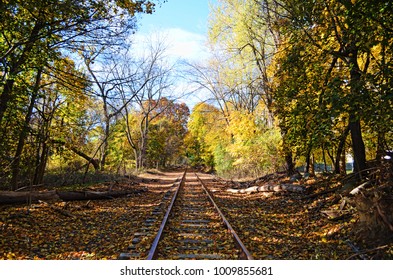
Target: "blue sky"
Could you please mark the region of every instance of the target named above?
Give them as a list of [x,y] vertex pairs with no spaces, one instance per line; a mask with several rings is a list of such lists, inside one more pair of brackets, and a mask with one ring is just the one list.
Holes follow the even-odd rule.
[[[138,30],[134,38],[134,46],[137,52],[145,50],[145,44],[149,38],[165,38],[165,42],[168,46],[166,53],[171,61],[177,61],[186,60],[190,62],[205,61],[210,54],[206,45],[207,37],[209,10],[210,3],[215,3],[219,0],[169,0],[160,6],[156,6],[156,11],[150,15],[140,15],[138,18]],[[182,100],[191,108],[198,102],[207,98],[207,92],[200,92]],[[180,96],[186,92],[193,91],[186,81],[178,81],[175,91]]]
[[155,12],[151,15],[143,15],[140,19],[140,32],[148,32],[157,28],[163,28],[167,29],[172,28],[179,28],[189,32],[200,34],[206,34],[207,30],[207,23],[209,12],[209,4],[214,2],[217,0],[169,0],[160,6],[158,5]]
[[145,38],[151,37],[153,33],[154,35],[160,34],[160,38],[164,37],[166,42],[170,47],[168,51],[168,55],[175,59],[185,59],[191,61],[200,59],[206,57],[207,53],[206,45],[209,13],[209,3],[214,3],[218,0],[169,0],[157,6],[155,11],[152,15],[147,14],[141,15],[139,19],[137,35],[135,42],[143,42]]

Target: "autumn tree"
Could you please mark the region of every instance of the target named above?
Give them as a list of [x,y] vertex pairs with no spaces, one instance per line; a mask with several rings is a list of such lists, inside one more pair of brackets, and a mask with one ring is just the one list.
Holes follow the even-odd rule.
[[195,105],[191,113],[188,125],[188,133],[186,139],[186,153],[192,166],[205,166],[212,170],[215,166],[215,162],[214,153],[217,147],[218,150],[221,144],[221,140],[227,139],[225,131],[226,121],[222,114],[220,114],[220,110],[215,107],[204,102],[202,102]]
[[[72,53],[83,50],[87,46],[110,46],[122,44],[131,31],[135,30],[135,14],[142,12],[151,13],[154,9],[154,3],[150,1],[92,1],[83,2],[70,0],[53,2],[43,1],[28,2],[24,1],[2,1],[0,9],[1,20],[0,27],[0,72],[2,77],[0,87],[0,130],[3,136],[0,140],[2,179],[8,180],[9,174],[12,174],[14,187],[18,179],[21,157],[24,152],[26,139],[31,136],[31,122],[36,119],[34,115],[38,107],[37,103],[44,86],[41,82],[43,72],[52,74],[56,73],[51,70],[57,61],[61,61]],[[55,83],[60,82],[62,77],[58,77]]]
[[173,100],[169,100],[165,97],[164,97],[156,101],[158,105],[154,111],[157,116],[150,124],[149,135],[147,146],[147,162],[149,167],[166,167],[184,163],[185,156],[184,153],[184,139],[187,132],[187,126],[188,118],[190,114],[189,109],[185,103],[178,103]]
[[[125,64],[129,63],[127,58],[128,52],[124,48],[120,49],[97,49],[93,47],[85,49],[86,50],[80,54],[83,59],[91,85],[89,89],[89,92],[101,108],[98,115],[100,120],[100,129],[102,132],[99,137],[101,141],[98,145],[96,153],[100,153],[100,170],[104,172],[108,153],[109,143],[112,135],[112,127],[124,109],[136,97],[136,92],[129,93],[125,96],[123,84],[133,83],[135,78],[135,73],[125,70]],[[123,97],[123,103],[118,101]]]
[[151,122],[159,116],[165,109],[158,107],[163,104],[158,101],[163,98],[172,99],[173,71],[173,66],[167,61],[166,54],[166,47],[163,41],[159,39],[155,41],[151,39],[144,54],[136,57],[132,60],[124,60],[125,63],[122,72],[131,74],[132,79],[125,83],[119,84],[117,88],[121,94],[123,115],[125,122],[128,142],[135,155],[136,167],[138,170],[146,167],[149,131],[151,127]]
[[[12,170],[12,185],[16,187],[18,184],[20,172],[34,184],[41,184],[47,166],[49,155],[57,145],[66,146],[70,149],[82,153],[77,147],[80,144],[75,140],[78,136],[85,135],[84,129],[86,129],[85,120],[85,110],[89,103],[84,91],[86,88],[86,80],[81,73],[76,70],[72,62],[68,59],[64,59],[55,63],[50,67],[43,68],[38,73],[37,79],[32,92],[30,103],[23,122],[16,149],[14,159],[11,164]],[[61,80],[57,78],[61,75]],[[27,145],[25,144],[28,139]]]
[[[216,49],[225,55],[224,59],[226,67],[232,68],[232,75],[231,79],[238,82],[236,84],[247,86],[248,90],[241,94],[238,90],[239,99],[252,100],[255,108],[259,101],[263,102],[269,111],[270,124],[274,118],[272,111],[272,91],[270,87],[271,79],[271,73],[268,72],[271,60],[279,44],[279,34],[273,29],[270,17],[273,16],[267,8],[270,3],[269,1],[241,0],[226,0],[220,1],[217,6],[213,8],[209,29],[209,39]],[[237,81],[240,76],[245,81]]]
[[4,115],[12,100],[13,88],[16,76],[22,73],[29,65],[36,64],[36,60],[41,54],[41,62],[46,62],[49,57],[57,57],[59,48],[66,48],[72,50],[78,50],[89,44],[113,44],[123,35],[127,34],[134,26],[135,22],[132,17],[136,12],[146,12],[151,13],[155,5],[149,1],[113,1],[83,2],[70,0],[70,1],[53,2],[41,1],[30,2],[22,1],[2,2],[1,11],[1,51],[2,73],[4,79],[0,99],[0,124],[2,123]]
[[[220,73],[220,79],[223,83],[223,77],[229,73],[225,68],[232,69],[232,75],[228,76],[230,81],[234,81],[236,85],[232,90],[236,95],[237,102],[230,102],[236,109],[242,100],[252,100],[252,110],[247,109],[249,113],[254,111],[258,105],[260,115],[258,118],[266,120],[268,125],[273,129],[277,126],[275,112],[274,92],[272,64],[274,64],[273,58],[280,46],[282,38],[276,24],[281,6],[274,1],[263,0],[259,1],[249,0],[227,0],[219,2],[213,9],[210,25],[209,37],[210,41],[221,53],[225,53],[219,64],[221,68]],[[291,147],[284,140],[281,149],[282,153],[286,159],[286,169],[289,175],[294,172]],[[280,122],[278,126],[284,139],[287,132],[284,123]],[[233,96],[233,93],[225,95]],[[240,111],[245,112],[243,107]]]
[[[374,110],[376,103],[372,101],[375,95],[381,97],[385,95],[374,82],[368,78],[372,76],[372,68],[385,63],[381,61],[378,51],[386,42],[389,31],[383,22],[391,20],[386,13],[386,8],[391,4],[386,1],[379,1],[376,5],[363,1],[346,1],[314,2],[280,1],[286,12],[282,14],[281,29],[283,33],[287,34],[286,41],[288,48],[283,45],[283,59],[280,63],[281,70],[288,66],[287,79],[295,88],[286,82],[287,94],[299,92],[297,87],[301,86],[301,80],[296,81],[300,76],[296,75],[292,76],[292,69],[303,67],[304,73],[314,73],[318,75],[306,82],[313,82],[314,90],[306,101],[312,101],[314,109],[313,115],[323,121],[316,127],[321,131],[321,125],[326,124],[328,128],[332,119],[335,124],[340,119],[346,123],[341,130],[346,135],[346,125],[351,136],[351,142],[355,165],[355,171],[358,173],[366,168],[366,146],[364,140],[364,128],[368,127],[369,119],[375,114],[368,114],[369,109]],[[389,106],[389,101],[383,102],[386,112],[390,111]],[[330,109],[334,115],[325,114]],[[319,65],[320,69],[315,70],[315,65]],[[346,137],[339,139],[342,144]]]

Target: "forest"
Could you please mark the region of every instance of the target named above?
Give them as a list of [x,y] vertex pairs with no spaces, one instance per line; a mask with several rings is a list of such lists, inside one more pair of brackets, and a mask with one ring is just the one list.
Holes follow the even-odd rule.
[[[48,1],[0,0],[0,191],[6,193],[35,188],[62,188],[139,174],[148,170],[164,170],[186,167],[214,174],[228,180],[253,179],[272,174],[284,174],[290,178],[328,178],[364,195],[353,205],[357,212],[372,211],[363,220],[374,234],[383,227],[390,243],[393,229],[392,200],[393,174],[393,26],[392,1],[388,0],[219,0],[211,8],[208,26],[209,59],[201,61],[170,61],[166,55],[167,45],[163,39],[151,40],[142,54],[133,49],[134,35],[138,33],[138,15],[159,13],[157,7],[170,0],[70,0]],[[191,108],[184,101],[188,96],[203,92],[206,98]],[[190,88],[179,94],[173,90],[178,79],[186,80]]]

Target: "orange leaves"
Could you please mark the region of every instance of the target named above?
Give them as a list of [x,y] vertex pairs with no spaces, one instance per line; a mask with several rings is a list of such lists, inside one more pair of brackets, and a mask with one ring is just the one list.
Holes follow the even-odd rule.
[[89,208],[85,207],[87,201],[62,203],[58,203],[51,205],[62,209],[66,206],[67,211],[71,213],[73,217],[67,217],[45,205],[39,204],[33,204],[28,213],[26,206],[3,207],[0,211],[0,259],[117,259],[120,252],[124,252],[131,243],[133,234],[141,227],[145,218],[160,201],[162,195],[151,192],[138,196],[102,201],[93,201],[89,203]]
[[[256,259],[345,259],[351,255],[351,249],[342,241],[348,238],[349,223],[335,224],[322,217],[319,211],[314,211],[315,203],[311,200],[300,200],[302,194],[276,194],[268,198],[262,198],[259,193],[246,196],[238,195],[228,195],[225,191],[229,183],[224,183],[220,191],[214,192],[215,199],[232,225],[238,233],[240,237]],[[215,183],[212,187],[219,190],[219,185]],[[275,183],[279,183],[276,178]],[[314,187],[318,189],[318,184]]]
[[[159,226],[163,213],[156,210],[162,203],[162,198],[170,186],[150,182],[149,191],[139,196],[118,199],[90,202],[88,208],[82,207],[86,202],[69,202],[65,205],[60,202],[52,206],[65,207],[72,214],[72,218],[65,216],[45,205],[33,204],[27,212],[26,206],[0,207],[0,259],[117,259],[120,253],[129,251],[134,247],[132,259],[141,259],[146,257]],[[211,193],[224,214],[247,247],[256,259],[346,259],[354,254],[345,240],[352,239],[351,232],[356,216],[344,220],[330,221],[321,214],[321,209],[332,207],[334,199],[334,192],[314,198],[303,199],[305,194],[291,193],[279,193],[267,198],[258,193],[249,195],[229,194],[225,191],[228,187],[229,182],[222,183],[216,179],[207,184],[207,188],[216,190]],[[223,252],[227,258],[232,258],[233,244],[224,241],[227,233],[221,230],[206,231],[205,223],[214,223],[213,228],[221,229],[221,225],[213,210],[196,201],[188,202],[190,209],[177,215],[171,220],[174,229],[167,233],[169,237],[164,246],[169,255],[184,254],[207,254],[200,249],[204,247]],[[326,190],[326,186],[317,179],[309,189],[316,193]],[[179,241],[186,249],[180,252]],[[196,243],[202,240],[204,245],[199,247]],[[150,220],[154,222],[150,227],[146,225]],[[279,183],[280,179],[274,178],[275,183]],[[180,224],[184,231],[179,232]],[[161,211],[168,206],[162,205]],[[133,244],[134,239],[138,239],[137,243]]]

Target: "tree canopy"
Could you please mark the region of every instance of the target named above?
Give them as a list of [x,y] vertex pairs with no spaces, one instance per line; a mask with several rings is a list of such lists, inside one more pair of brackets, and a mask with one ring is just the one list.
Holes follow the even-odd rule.
[[[105,157],[111,130],[109,126],[114,125],[116,116],[120,114],[124,107],[114,109],[118,104],[109,101],[117,98],[111,93],[122,84],[115,76],[113,71],[103,75],[98,75],[92,65],[99,56],[103,56],[116,50],[129,48],[130,35],[137,31],[136,17],[137,13],[152,13],[156,4],[152,1],[33,1],[1,1],[0,15],[1,19],[0,28],[0,71],[1,75],[0,92],[0,151],[1,183],[15,188],[22,183],[38,184],[42,182],[45,171],[49,166],[57,166],[50,158],[70,159],[70,153],[77,155],[85,160],[96,169],[103,168],[105,164]],[[95,110],[96,106],[103,108],[106,119],[102,121],[107,124],[103,143],[98,143],[95,147],[91,145],[100,133],[97,123],[100,112]],[[97,87],[103,89],[104,84],[107,88],[100,92],[101,100],[94,97]],[[78,66],[84,60],[86,69]],[[98,70],[110,71],[114,67]]]
[[130,170],[181,164],[203,166],[229,176],[254,176],[280,170],[293,174],[296,168],[305,165],[306,172],[312,172],[314,164],[319,163],[337,173],[345,173],[347,160],[353,158],[355,172],[361,178],[369,160],[379,160],[392,146],[392,28],[391,1],[370,1],[221,0],[213,5],[210,18],[208,44],[212,54],[207,60],[187,63],[183,75],[198,88],[209,94],[208,100],[190,109],[172,93],[179,68],[166,59],[166,42],[151,43],[143,56],[132,52],[131,35],[137,31],[137,13],[154,13],[155,6],[163,1],[31,1],[1,1],[0,66],[1,77],[0,92],[0,177],[2,185],[14,188],[26,184],[40,184],[48,170],[62,172],[69,169],[76,171],[126,172]]
[[[306,164],[307,171],[317,161],[332,166],[336,173],[344,172],[348,156],[353,157],[355,173],[362,177],[362,171],[367,169],[367,161],[375,159],[379,160],[384,151],[391,150],[392,142],[391,124],[392,119],[391,76],[391,31],[387,23],[392,22],[392,16],[387,13],[392,4],[388,1],[378,1],[372,4],[368,1],[329,1],[221,0],[214,6],[210,22],[209,42],[215,55],[204,65],[193,65],[195,81],[211,91],[213,103],[220,111],[228,126],[244,119],[238,114],[253,114],[256,118],[249,118],[247,124],[241,123],[241,131],[227,128],[231,144],[235,144],[237,150],[253,137],[245,131],[258,131],[259,136],[262,130],[248,125],[258,119],[266,120],[267,129],[280,130],[279,155],[286,163],[283,167],[292,174],[294,163],[299,165]],[[258,149],[264,149],[263,145],[252,148],[254,156]],[[235,141],[247,135],[240,144]]]

